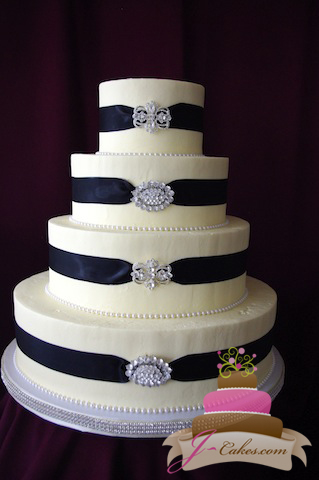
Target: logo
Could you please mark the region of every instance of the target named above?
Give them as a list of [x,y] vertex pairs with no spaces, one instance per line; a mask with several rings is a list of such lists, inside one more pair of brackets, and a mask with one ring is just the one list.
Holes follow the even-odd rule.
[[[163,445],[171,447],[167,458],[168,473],[172,474],[182,469],[186,471],[213,464],[238,461],[263,465],[283,470],[292,470],[292,454],[301,459],[306,466],[306,455],[302,447],[311,445],[308,439],[300,433],[283,427],[283,423],[280,419],[270,415],[271,398],[268,393],[257,390],[257,378],[254,372],[258,369],[252,364],[257,355],[248,355],[243,348],[232,347],[225,353],[217,352],[221,361],[217,366],[219,370],[217,391],[210,392],[203,399],[205,414],[194,418],[192,428],[181,430],[172,434],[164,441]],[[181,454],[183,459],[173,462]]]

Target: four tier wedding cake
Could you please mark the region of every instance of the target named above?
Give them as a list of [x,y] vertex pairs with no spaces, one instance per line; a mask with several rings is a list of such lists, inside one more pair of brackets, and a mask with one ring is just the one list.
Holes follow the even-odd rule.
[[204,87],[189,82],[154,79],[125,79],[104,82],[99,86],[100,118],[99,151],[95,154],[72,154],[71,159],[72,189],[72,216],[60,216],[49,221],[49,270],[24,280],[15,288],[14,299],[17,344],[14,356],[15,367],[21,376],[49,397],[62,399],[66,404],[84,407],[90,416],[93,410],[105,413],[104,433],[123,435],[165,435],[183,426],[202,411],[204,395],[217,388],[216,360],[217,352],[241,345],[258,353],[257,383],[261,385],[269,378],[274,367],[271,334],[276,312],[276,293],[267,285],[246,275],[246,261],[249,238],[249,224],[242,219],[226,216],[228,158],[206,156],[202,154]]

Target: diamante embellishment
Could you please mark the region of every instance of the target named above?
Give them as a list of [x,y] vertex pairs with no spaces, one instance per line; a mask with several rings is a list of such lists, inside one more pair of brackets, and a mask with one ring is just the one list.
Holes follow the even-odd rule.
[[174,198],[174,192],[171,187],[162,182],[154,181],[150,181],[148,182],[144,182],[140,185],[135,188],[132,192],[132,196],[131,201],[135,203],[135,205],[143,210],[150,211],[160,211],[166,208],[173,202]]
[[153,133],[161,129],[166,129],[170,127],[170,122],[172,118],[170,114],[169,108],[165,107],[159,107],[159,105],[153,101],[152,101],[143,106],[135,107],[132,115],[134,127],[144,127],[148,133]]
[[126,371],[125,373],[128,378],[135,383],[142,386],[146,386],[150,387],[159,386],[166,383],[171,377],[172,370],[169,366],[163,359],[159,359],[155,356],[141,356],[134,360],[126,366]]
[[158,261],[151,259],[145,263],[134,263],[132,269],[132,274],[131,272],[132,279],[135,283],[142,284],[146,287],[152,290],[160,284],[166,284],[170,282],[173,275],[171,274],[172,269],[170,265],[160,265]]

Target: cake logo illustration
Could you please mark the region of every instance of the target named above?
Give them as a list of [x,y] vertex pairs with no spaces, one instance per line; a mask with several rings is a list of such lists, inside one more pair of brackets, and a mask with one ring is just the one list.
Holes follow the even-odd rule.
[[249,355],[239,356],[245,354],[245,348],[239,348],[231,347],[227,352],[222,355],[220,350],[217,353],[219,357],[224,363],[217,364],[217,368],[219,369],[219,373],[222,378],[227,378],[231,376],[232,371],[241,371],[241,376],[245,377],[251,374],[255,371],[257,371],[257,367],[253,366],[253,360],[257,355],[254,353],[251,358]]
[[[216,365],[219,371],[218,380],[218,389],[207,394],[203,400],[205,413],[194,418],[191,428],[181,430],[172,434],[164,441],[163,445],[172,447],[168,454],[168,473],[174,473],[180,470],[191,470],[218,463],[237,461],[252,463],[268,466],[283,470],[290,470],[292,466],[291,456],[294,455],[300,458],[306,466],[307,462],[305,452],[301,447],[311,445],[308,439],[298,432],[283,427],[283,423],[280,419],[270,415],[271,403],[271,398],[269,394],[263,391],[257,390],[257,378],[255,374],[257,367],[253,365],[257,354],[248,355],[243,348],[232,347],[225,353],[217,352],[221,362]],[[183,456],[182,460],[171,463],[179,455]]]

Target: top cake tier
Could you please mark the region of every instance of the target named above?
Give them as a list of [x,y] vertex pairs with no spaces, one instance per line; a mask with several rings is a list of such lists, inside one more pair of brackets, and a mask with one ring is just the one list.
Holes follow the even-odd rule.
[[192,154],[202,154],[203,125],[204,87],[200,85],[183,81],[160,79],[121,79],[101,83],[99,87],[100,126],[99,139],[99,152],[173,153]]

